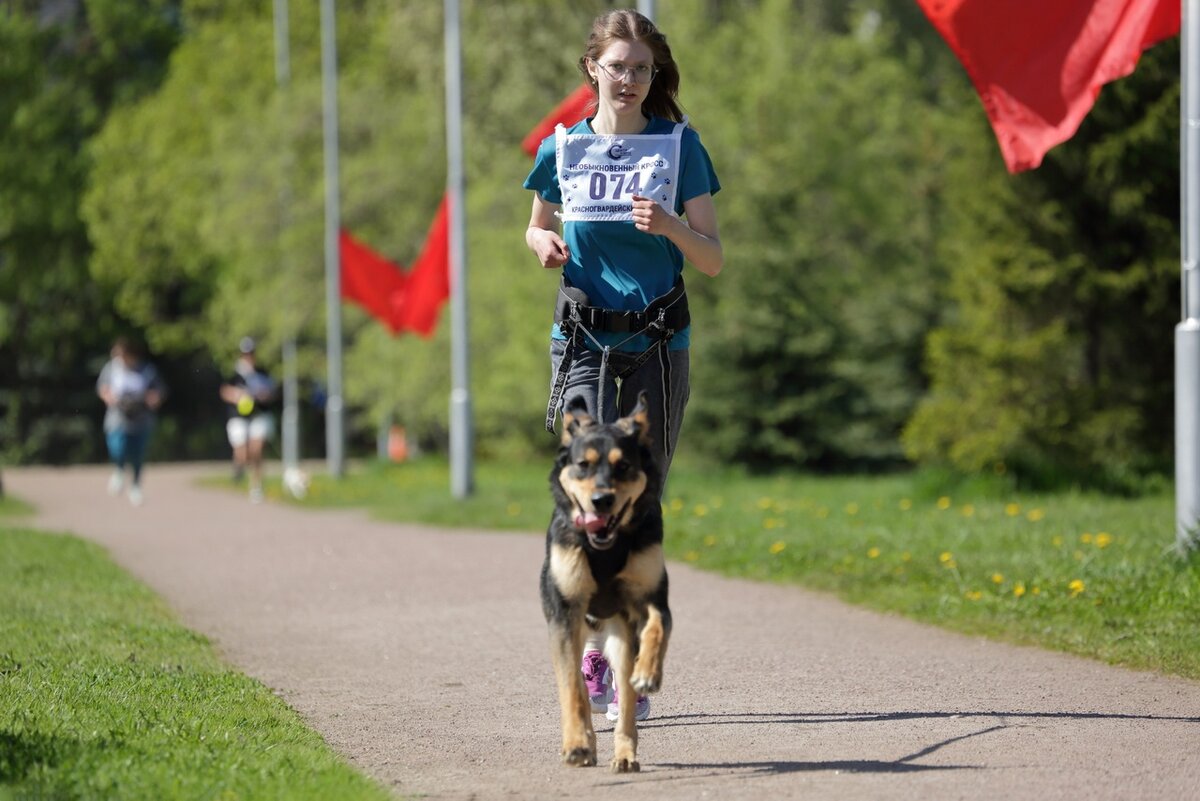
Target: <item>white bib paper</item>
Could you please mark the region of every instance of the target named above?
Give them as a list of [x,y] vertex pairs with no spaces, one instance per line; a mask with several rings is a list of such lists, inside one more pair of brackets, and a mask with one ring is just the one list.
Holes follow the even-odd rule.
[[561,123],[556,128],[556,155],[559,183],[563,199],[560,217],[563,221],[628,221],[632,219],[632,196],[637,195],[652,199],[670,213],[675,213],[682,131],[688,123],[686,117],[668,134],[605,135],[599,134],[567,134]]

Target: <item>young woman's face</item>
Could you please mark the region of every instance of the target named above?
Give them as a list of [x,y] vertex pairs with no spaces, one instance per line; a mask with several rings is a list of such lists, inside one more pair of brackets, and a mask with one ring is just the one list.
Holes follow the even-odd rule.
[[[596,59],[588,63],[588,71],[597,83],[599,102],[611,107],[618,113],[639,112],[650,88],[650,83],[640,84],[635,80],[634,71],[639,67],[653,70],[654,62],[652,51],[646,44],[636,41],[616,40]],[[621,73],[621,66],[626,71],[620,79],[613,77]]]

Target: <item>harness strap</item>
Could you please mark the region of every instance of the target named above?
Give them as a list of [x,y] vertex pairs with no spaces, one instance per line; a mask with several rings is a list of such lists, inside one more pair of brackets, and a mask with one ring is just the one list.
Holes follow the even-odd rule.
[[612,350],[643,334],[653,336],[655,341],[628,366],[614,374],[615,380],[623,380],[638,370],[656,353],[660,353],[660,364],[665,364],[663,394],[665,400],[663,413],[664,429],[667,433],[664,449],[668,447],[670,427],[669,412],[670,380],[670,362],[667,346],[677,331],[666,325],[667,309],[660,307],[655,318],[642,329],[613,346],[602,345],[582,322],[580,313],[581,303],[569,299],[569,309],[559,324],[568,336],[568,341],[557,371],[548,404],[545,421],[546,430],[553,434],[555,421],[562,402],[570,367],[574,360],[580,332],[592,341],[601,352],[597,405],[597,417],[602,419],[605,399],[606,377],[609,359]]

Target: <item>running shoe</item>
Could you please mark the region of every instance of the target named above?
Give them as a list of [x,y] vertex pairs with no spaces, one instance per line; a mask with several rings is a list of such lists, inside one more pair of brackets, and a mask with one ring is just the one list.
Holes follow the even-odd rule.
[[[648,718],[650,711],[650,703],[649,698],[643,695],[639,695],[636,700],[635,713],[635,720],[642,721]],[[608,704],[606,714],[606,719],[615,722],[619,716],[619,700],[617,687],[613,686],[613,700]]]
[[138,507],[142,505],[144,501],[144,499],[142,491],[139,484],[135,484],[131,486],[128,494],[128,498],[131,505]]
[[581,668],[589,696],[593,714],[605,713],[609,703],[614,697],[612,687],[611,671],[608,663],[600,651],[589,651],[584,654]]
[[122,471],[118,470],[114,470],[108,481],[107,487],[107,491],[110,496],[115,496],[119,494],[123,488],[124,484],[124,476]]

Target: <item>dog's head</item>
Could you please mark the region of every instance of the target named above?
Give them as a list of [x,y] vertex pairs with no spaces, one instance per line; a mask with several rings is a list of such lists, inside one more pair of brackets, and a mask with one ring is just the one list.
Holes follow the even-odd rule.
[[560,489],[570,506],[571,523],[595,550],[607,550],[616,543],[619,531],[633,520],[639,509],[639,501],[645,498],[656,504],[657,480],[653,458],[649,449],[649,422],[645,396],[642,392],[632,413],[611,424],[600,424],[587,414],[586,407],[581,398],[575,398],[564,411],[562,443],[552,478],[556,490]]

